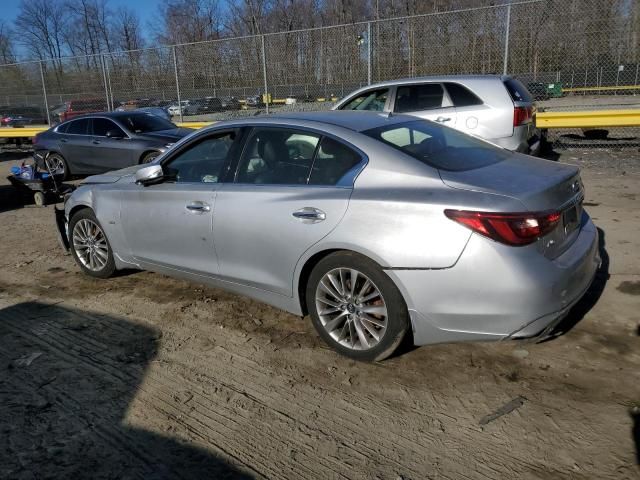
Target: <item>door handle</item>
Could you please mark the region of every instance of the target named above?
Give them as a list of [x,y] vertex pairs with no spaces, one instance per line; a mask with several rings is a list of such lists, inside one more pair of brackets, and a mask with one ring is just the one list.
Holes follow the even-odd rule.
[[440,116],[438,118],[437,116],[436,122],[442,123],[447,122],[451,120],[452,119],[448,117],[444,117]]
[[211,209],[210,205],[200,201],[195,201],[191,203],[186,205],[186,209],[191,212],[198,213],[202,213],[209,212]]
[[68,141],[68,140],[63,138],[59,140],[61,141],[59,142],[63,143],[67,143]]
[[305,223],[316,223],[322,221],[326,219],[326,214],[322,210],[312,207],[305,207],[292,213],[293,216],[301,220]]
[[97,145],[101,143],[101,142],[97,140],[93,140],[92,143]]

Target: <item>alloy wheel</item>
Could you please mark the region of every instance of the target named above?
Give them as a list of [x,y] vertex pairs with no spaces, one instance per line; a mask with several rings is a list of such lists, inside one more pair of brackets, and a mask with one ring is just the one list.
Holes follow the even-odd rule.
[[387,307],[379,289],[367,276],[355,269],[349,268],[336,268],[326,273],[318,284],[315,295],[316,307],[320,321],[324,328],[331,337],[342,346],[355,350],[367,350],[375,347],[382,339],[387,329],[388,321]]
[[92,271],[97,272],[101,271],[107,263],[109,258],[109,247],[105,236],[99,225],[89,219],[83,218],[75,224],[72,234],[73,246],[78,258],[84,267]]

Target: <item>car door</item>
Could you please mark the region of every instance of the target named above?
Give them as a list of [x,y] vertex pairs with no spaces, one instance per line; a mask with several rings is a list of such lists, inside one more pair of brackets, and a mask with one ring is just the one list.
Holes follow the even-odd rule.
[[404,85],[399,85],[396,87],[391,110],[396,113],[403,113],[438,122],[450,127],[456,127],[456,110],[443,87],[441,83],[423,83]]
[[213,220],[217,207],[216,197],[228,164],[234,155],[238,130],[215,131],[197,137],[167,158],[162,164],[165,176],[162,182],[154,185],[144,186],[132,183],[123,188],[121,213],[122,227],[130,255],[147,268],[161,267],[201,275],[215,275],[218,271],[218,263],[213,241],[214,225]]
[[136,163],[137,158],[134,158],[134,150],[131,146],[128,136],[123,129],[110,119],[101,117],[94,117],[91,122],[92,132],[92,136],[91,141],[94,146],[93,157],[95,165],[103,171],[118,169],[130,166]]
[[364,161],[363,155],[336,140],[316,132],[286,127],[255,127],[249,134],[232,183],[225,183],[218,192],[214,222],[214,241],[219,260],[221,277],[227,280],[288,296],[292,295],[292,282],[295,266],[304,252],[334,229],[343,218],[352,190],[354,174]]
[[94,156],[94,145],[92,145],[89,130],[90,123],[88,118],[82,118],[71,121],[64,134],[60,137],[60,149],[72,172],[76,174],[88,174],[101,172],[96,167],[93,160]]

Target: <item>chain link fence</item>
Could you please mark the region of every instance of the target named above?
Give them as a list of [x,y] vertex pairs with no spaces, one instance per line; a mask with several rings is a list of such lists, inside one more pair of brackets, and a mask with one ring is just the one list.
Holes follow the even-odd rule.
[[[450,74],[511,74],[521,79],[538,99],[540,108],[559,110],[582,110],[594,108],[640,108],[635,96],[640,94],[640,8],[625,0],[533,0],[506,4],[335,26],[95,55],[0,66],[0,114],[21,114],[31,123],[55,123],[64,118],[65,109],[87,111],[159,107],[168,109],[176,120],[189,121],[215,120],[272,111],[327,109],[336,99],[364,85],[395,78]],[[625,137],[638,139],[640,128],[626,128]],[[565,132],[553,132],[560,141]],[[569,132],[576,137],[585,132]]]

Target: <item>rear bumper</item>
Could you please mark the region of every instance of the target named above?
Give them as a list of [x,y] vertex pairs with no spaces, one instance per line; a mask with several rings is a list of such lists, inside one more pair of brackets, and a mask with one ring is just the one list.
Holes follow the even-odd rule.
[[550,260],[538,253],[535,246],[518,248],[505,246],[474,234],[456,265],[452,268],[439,270],[386,270],[402,291],[410,312],[414,333],[414,341],[416,345],[469,340],[495,340],[536,336],[561,320],[588,289],[600,264],[597,229],[586,215],[579,235],[571,247],[556,259]]
[[525,126],[514,127],[513,135],[506,137],[494,139],[491,139],[492,142],[502,147],[512,151],[534,155],[539,152],[540,138],[539,132],[537,130],[533,125],[523,125]]

